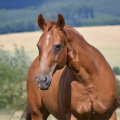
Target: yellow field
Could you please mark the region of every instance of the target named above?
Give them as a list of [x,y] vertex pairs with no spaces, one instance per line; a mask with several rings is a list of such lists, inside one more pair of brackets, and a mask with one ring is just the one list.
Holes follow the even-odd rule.
[[[78,31],[83,35],[87,42],[99,49],[103,54],[111,66],[111,67],[115,66],[119,66],[120,68],[120,26],[99,26],[95,27],[84,27],[74,28]],[[39,39],[42,32],[38,31],[36,32],[30,32],[20,33],[10,34],[0,35],[0,45],[3,45],[5,50],[10,50],[12,54],[14,49],[13,45],[14,43],[18,45],[19,46],[23,45],[27,53],[32,59],[33,60],[38,54],[38,50],[36,46],[37,42]]]
[[[86,41],[87,41],[94,46],[100,50],[103,54],[112,67],[115,66],[120,66],[120,35],[119,30],[120,32],[120,26],[102,26],[100,27],[84,27],[74,28],[77,30],[85,37]],[[26,51],[31,58],[33,59],[38,55],[38,51],[36,45],[37,42],[41,34],[41,32],[37,31],[38,32],[33,32],[19,33],[3,35],[0,35],[0,45],[4,45],[4,49],[11,50],[9,51],[13,52],[13,45],[14,43],[18,45],[19,46],[23,45],[24,46]]]

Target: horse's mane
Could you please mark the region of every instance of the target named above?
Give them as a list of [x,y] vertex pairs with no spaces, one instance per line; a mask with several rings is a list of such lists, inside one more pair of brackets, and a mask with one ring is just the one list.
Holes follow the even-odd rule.
[[64,29],[65,28],[66,28],[74,32],[79,35],[85,40],[83,36],[75,29],[72,27],[68,25],[65,25]]
[[[45,19],[48,24],[48,31],[55,25],[57,25],[57,22],[55,20],[49,19]],[[68,25],[65,25],[64,28],[68,29],[74,32],[79,35],[84,39],[84,37],[76,30],[72,27]],[[62,30],[65,35],[66,36],[65,30]]]
[[[45,21],[46,21],[48,25],[48,29],[53,27],[53,25],[57,25],[57,22],[56,21],[52,19],[46,18]],[[65,25],[65,29],[66,28],[73,30],[77,32],[74,28],[68,25]],[[78,31],[78,33],[79,33],[79,32]]]
[[44,20],[47,22],[48,26],[46,27],[48,27],[48,31],[55,25],[57,25],[57,22],[55,20],[49,19],[48,18]]

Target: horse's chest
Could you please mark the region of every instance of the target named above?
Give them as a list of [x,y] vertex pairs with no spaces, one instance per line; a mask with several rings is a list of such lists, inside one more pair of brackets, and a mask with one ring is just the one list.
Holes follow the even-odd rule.
[[71,115],[72,113],[75,117],[83,119],[82,118],[90,119],[91,118],[92,110],[92,106],[91,99],[90,99],[88,91],[84,87],[80,86],[79,86],[77,82],[74,83],[70,83],[72,84],[68,87],[66,88],[68,89],[63,88],[61,91],[61,96],[59,100],[60,105],[65,114],[69,113],[71,110]]
[[70,105],[71,109],[71,113],[75,116],[80,119],[84,119],[82,118],[86,119],[90,119],[91,118],[92,110],[92,104],[91,100],[89,96],[89,93],[85,90],[82,91],[84,92],[75,92],[77,93],[73,92],[71,93],[72,97],[71,95],[71,107]]

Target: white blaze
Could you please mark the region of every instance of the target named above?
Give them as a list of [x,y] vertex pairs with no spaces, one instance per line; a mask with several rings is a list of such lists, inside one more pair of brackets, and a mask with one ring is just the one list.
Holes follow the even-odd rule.
[[48,33],[47,38],[47,42],[46,42],[48,46],[49,42],[49,38],[51,37]]

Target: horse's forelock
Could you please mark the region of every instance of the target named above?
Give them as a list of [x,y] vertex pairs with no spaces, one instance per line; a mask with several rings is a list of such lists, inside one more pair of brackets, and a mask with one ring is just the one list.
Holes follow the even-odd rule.
[[45,20],[47,23],[54,22],[56,23],[56,21],[52,19],[46,18]]
[[51,19],[45,19],[48,25],[47,28],[48,26],[48,31],[52,29],[51,28],[55,25],[56,25],[56,21]]
[[[50,31],[53,26],[58,24],[57,23],[55,20],[51,19],[45,19],[48,25],[48,31]],[[65,33],[64,28],[62,31],[66,37],[66,31]]]

